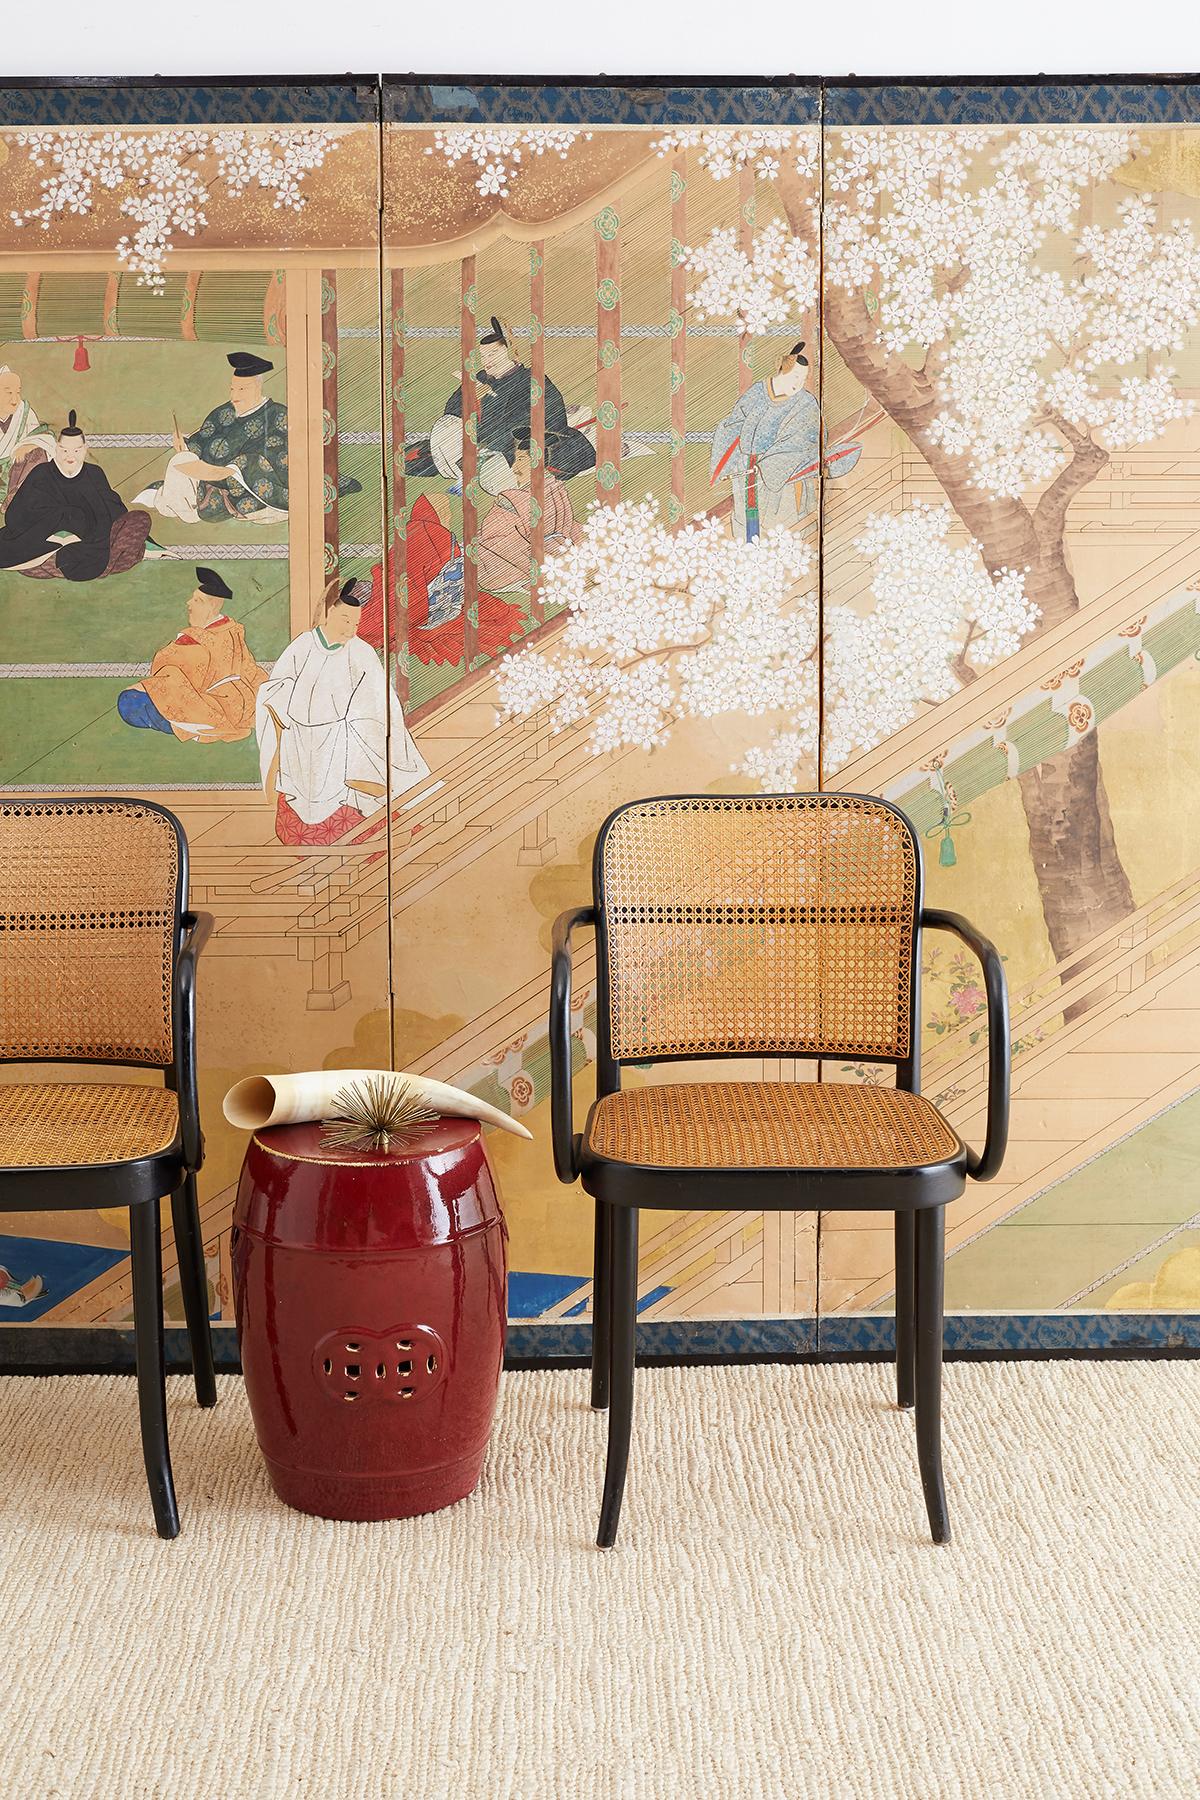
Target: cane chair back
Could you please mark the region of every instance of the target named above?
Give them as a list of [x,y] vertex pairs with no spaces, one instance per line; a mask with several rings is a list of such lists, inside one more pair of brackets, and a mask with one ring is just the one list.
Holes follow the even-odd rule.
[[636,802],[611,815],[597,842],[594,872],[599,935],[602,1022],[613,1061],[762,1055],[838,1055],[903,1063],[912,1053],[915,1006],[915,938],[921,903],[921,865],[913,830],[896,808],[869,796],[830,794],[675,796]]
[[173,967],[187,882],[186,845],[172,815],[146,801],[107,798],[8,802],[0,804],[0,1060],[107,1062],[165,1068],[173,1062]]

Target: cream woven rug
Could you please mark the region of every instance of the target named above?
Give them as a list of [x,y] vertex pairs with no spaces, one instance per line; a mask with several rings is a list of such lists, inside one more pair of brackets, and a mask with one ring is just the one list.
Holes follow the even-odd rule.
[[937,1549],[927,1540],[910,1419],[889,1407],[890,1370],[879,1366],[642,1370],[630,1482],[618,1548],[593,1549],[605,1426],[587,1407],[583,1372],[506,1376],[489,1465],[479,1492],[449,1512],[380,1526],[337,1525],[289,1512],[273,1498],[259,1461],[239,1380],[223,1378],[218,1408],[200,1414],[183,1379],[170,1383],[182,1536],[171,1545],[154,1538],[137,1445],[135,1387],[129,1378],[11,1379],[1,1382],[4,1697],[0,1707],[5,1792],[51,1800],[476,1800],[843,1800],[922,1800],[1192,1796],[1200,1779],[1200,1362],[953,1365],[947,1369],[947,1475],[955,1544]]

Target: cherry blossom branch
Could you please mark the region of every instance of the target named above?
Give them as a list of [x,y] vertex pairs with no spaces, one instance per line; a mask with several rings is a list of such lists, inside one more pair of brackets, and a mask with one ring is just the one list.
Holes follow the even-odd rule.
[[564,161],[577,139],[589,142],[593,133],[578,126],[467,126],[436,129],[433,144],[425,149],[426,156],[440,155],[451,167],[463,161],[473,164],[476,170],[475,187],[482,196],[508,197],[511,182],[520,174],[524,150],[538,157],[552,154]]
[[[920,367],[921,374],[932,386],[950,354],[951,342],[950,334],[948,330],[939,341],[930,345]],[[961,265],[945,280],[944,295],[950,295],[959,292],[970,278],[971,271],[967,266]]]
[[[31,166],[49,171],[40,177],[40,202],[9,215],[18,228],[36,220],[47,233],[56,216],[66,213],[85,216],[93,211],[97,190],[120,194],[119,211],[135,223],[134,234],[120,237],[115,247],[117,258],[138,273],[138,282],[161,292],[165,285],[164,264],[177,236],[195,238],[209,225],[202,203],[221,185],[228,199],[238,201],[253,187],[273,193],[274,208],[298,211],[307,203],[301,187],[309,172],[321,167],[338,142],[338,127],[283,127],[257,133],[243,128],[199,128],[191,126],[147,131],[40,129],[17,132],[17,142],[27,150]],[[216,166],[206,181],[200,167],[211,156]]]
[[977,546],[952,543],[951,508],[917,502],[901,513],[870,514],[854,548],[872,564],[870,613],[839,606],[827,612],[826,734],[828,766],[836,769],[856,751],[868,749],[907,726],[923,707],[935,707],[978,676],[979,670],[1012,654],[1038,621],[1038,610],[1025,592],[1025,573],[1008,569],[994,575],[984,567]]
[[585,725],[597,754],[626,745],[648,750],[666,741],[678,720],[737,712],[760,717],[776,711],[790,720],[791,730],[770,739],[768,762],[773,775],[786,767],[810,777],[817,735],[817,608],[805,585],[812,569],[812,552],[798,535],[780,527],[749,543],[733,539],[723,521],[704,517],[673,533],[662,523],[655,500],[591,509],[577,545],[546,559],[545,601],[568,616],[562,637],[552,651],[526,650],[507,657],[496,670],[503,716],[515,718],[549,707],[553,730]]
[[1070,421],[1054,408],[1047,408],[1039,417],[1056,428],[1076,451],[1083,450],[1087,445],[1096,446],[1090,431],[1077,428]]
[[1033,512],[1034,531],[1040,544],[1058,542],[1064,530],[1068,508],[1078,493],[1099,475],[1110,459],[1108,451],[1089,436],[1076,430],[1064,419],[1055,416],[1051,421],[1073,447],[1073,456],[1042,495]]
[[973,667],[968,660],[968,654],[971,646],[980,634],[978,622],[972,619],[969,623],[962,645],[951,661],[951,666],[963,687],[978,679],[980,671]]

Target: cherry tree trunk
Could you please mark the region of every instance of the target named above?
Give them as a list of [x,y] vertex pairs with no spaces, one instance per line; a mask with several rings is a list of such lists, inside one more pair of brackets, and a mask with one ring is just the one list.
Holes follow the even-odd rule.
[[[1115,841],[1095,730],[1077,743],[1027,770],[1018,778],[1048,935],[1056,958],[1062,963],[1082,944],[1120,923],[1134,908],[1133,895]],[[1043,533],[1027,584],[1027,593],[1041,609],[1043,628],[1057,625],[1078,609],[1079,602],[1060,533],[1048,542]],[[1068,1019],[1079,1009],[1081,1002],[1067,1009]]]
[[[1064,961],[1079,946],[1120,921],[1133,909],[1132,893],[1115,844],[1107,796],[1099,760],[1095,731],[1072,746],[1044,760],[1018,777],[1048,934],[1057,960]],[[1081,957],[1075,967],[1082,970],[1089,959]]]
[[[861,295],[829,289],[824,296],[825,328],[850,370],[907,435],[926,459],[951,505],[979,545],[985,564],[993,575],[1005,568],[1027,570],[1026,592],[1040,609],[1042,630],[1060,624],[1078,609],[1079,600],[1065,552],[1065,519],[1070,500],[1108,461],[1104,450],[1081,442],[1068,466],[1034,510],[1021,499],[991,497],[972,482],[967,458],[947,452],[930,434],[943,405],[932,379],[885,351]],[[1118,924],[1134,907],[1132,892],[1116,846],[1095,732],[1018,777],[1047,932],[1056,958],[1062,961],[1083,943]],[[1088,1003],[1087,996],[1065,1010],[1068,1019]]]

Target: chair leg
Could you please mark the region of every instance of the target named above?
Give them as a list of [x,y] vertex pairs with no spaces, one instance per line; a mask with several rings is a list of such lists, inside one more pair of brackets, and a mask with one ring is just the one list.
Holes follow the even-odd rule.
[[214,1406],[217,1398],[209,1312],[208,1287],[194,1173],[189,1173],[184,1186],[171,1196],[172,1221],[197,1399],[201,1408]]
[[611,1275],[612,1240],[612,1206],[598,1200],[595,1204],[592,1350],[591,1373],[591,1404],[594,1409],[603,1410],[609,1406],[610,1384],[612,1280]]
[[159,1203],[157,1199],[131,1206],[131,1251],[137,1381],[143,1453],[158,1535],[166,1540],[178,1536],[179,1522],[170,1461],[165,1400],[165,1366],[162,1303],[162,1264]]
[[895,1213],[894,1235],[896,1280],[895,1307],[896,1373],[897,1404],[900,1409],[912,1409],[915,1401],[914,1335],[915,1267],[915,1232],[913,1211],[902,1210]]
[[950,1535],[941,1458],[941,1414],[944,1272],[944,1205],[918,1210],[915,1226],[915,1356],[916,1428],[918,1460],[933,1542],[949,1543]]
[[628,1465],[633,1405],[637,1303],[637,1264],[638,1214],[635,1208],[616,1205],[610,1209],[611,1255],[610,1259],[611,1379],[607,1457],[597,1545],[608,1548],[615,1543]]

